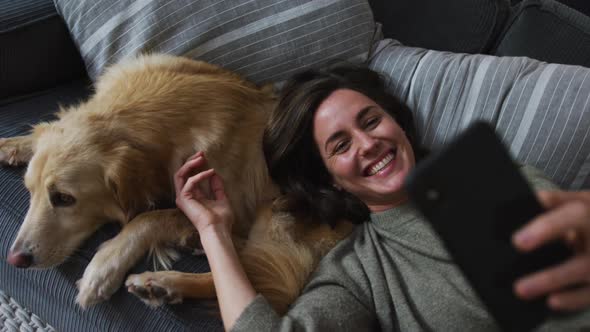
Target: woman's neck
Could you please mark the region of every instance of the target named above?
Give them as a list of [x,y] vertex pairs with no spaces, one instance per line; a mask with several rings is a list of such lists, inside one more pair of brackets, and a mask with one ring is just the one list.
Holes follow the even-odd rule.
[[367,204],[369,210],[373,213],[385,211],[402,205],[408,202],[408,198],[406,194],[401,197],[399,197],[389,202],[371,204]]

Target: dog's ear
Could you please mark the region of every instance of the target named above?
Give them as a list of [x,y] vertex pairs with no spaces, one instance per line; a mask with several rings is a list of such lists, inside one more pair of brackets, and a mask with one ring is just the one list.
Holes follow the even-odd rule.
[[110,189],[124,214],[127,219],[119,221],[125,224],[133,219],[137,214],[150,208],[151,200],[147,191],[149,179],[143,177],[141,170],[144,165],[139,152],[128,146],[118,146],[108,153],[106,160],[105,173],[105,182],[108,188]]

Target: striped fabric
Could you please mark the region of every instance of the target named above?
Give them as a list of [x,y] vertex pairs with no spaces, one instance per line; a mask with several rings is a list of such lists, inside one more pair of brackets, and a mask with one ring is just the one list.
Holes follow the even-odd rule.
[[54,0],[81,52],[91,78],[96,79],[107,65],[129,56],[147,52],[159,52],[185,56],[214,63],[235,71],[258,83],[282,81],[296,71],[312,66],[317,66],[330,59],[339,58],[360,61],[365,61],[375,29],[371,10],[367,1],[353,0],[182,0],[175,1],[154,0]]
[[498,57],[482,55],[455,54],[402,46],[398,41],[382,40],[370,62],[371,68],[384,74],[388,80],[389,90],[414,111],[419,136],[426,147],[435,149],[449,140],[475,120],[485,120],[495,125],[497,131],[518,162],[537,167],[563,188],[575,189],[590,188],[590,68],[577,66],[550,64],[523,57]]
[[29,25],[52,16],[56,16],[54,5],[51,0],[20,0],[18,1],[0,1],[0,34],[6,33]]

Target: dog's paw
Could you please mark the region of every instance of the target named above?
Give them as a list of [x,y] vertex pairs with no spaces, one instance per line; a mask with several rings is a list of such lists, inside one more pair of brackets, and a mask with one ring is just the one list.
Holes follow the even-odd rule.
[[85,270],[82,278],[77,282],[78,292],[76,301],[82,308],[86,308],[100,302],[108,300],[121,286],[127,271],[126,267],[122,263],[118,262],[118,256],[112,254],[107,245],[97,252],[90,263]]
[[84,309],[104,301],[108,300],[112,294],[109,290],[102,287],[101,286],[98,281],[87,279],[89,278],[83,278],[78,280],[76,284],[79,290],[78,294],[76,298],[76,303]]
[[166,271],[162,272],[147,272],[140,274],[130,275],[126,280],[125,284],[129,292],[135,295],[148,305],[155,308],[164,304],[170,304],[181,303],[183,299],[181,293],[175,290],[174,285],[170,283],[166,277]]
[[15,137],[11,138],[0,138],[0,164],[11,166],[18,166],[27,163],[30,159],[32,155],[32,152],[30,148],[30,141],[25,137]]
[[117,272],[107,270],[90,272],[90,274],[87,269],[85,272],[83,277],[77,282],[78,292],[75,302],[83,308],[87,308],[91,306],[107,300],[118,290],[122,283],[124,275],[119,277]]

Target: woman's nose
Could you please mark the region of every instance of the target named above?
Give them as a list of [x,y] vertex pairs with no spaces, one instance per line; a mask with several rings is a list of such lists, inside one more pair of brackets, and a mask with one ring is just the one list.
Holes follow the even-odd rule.
[[373,137],[372,137],[366,133],[363,132],[358,135],[359,148],[361,156],[365,156],[369,155],[377,150],[378,142],[378,140]]

